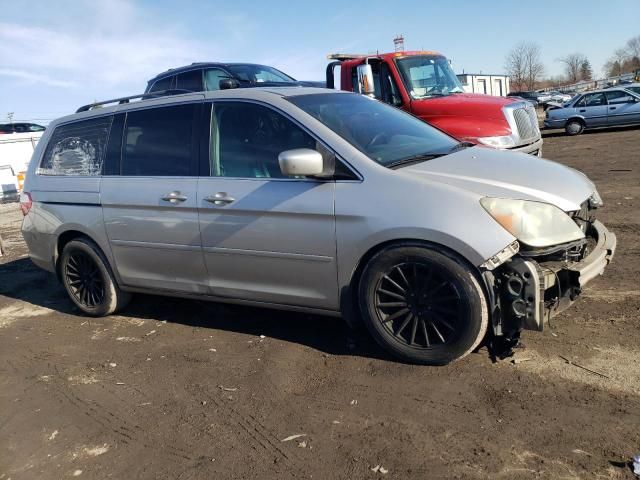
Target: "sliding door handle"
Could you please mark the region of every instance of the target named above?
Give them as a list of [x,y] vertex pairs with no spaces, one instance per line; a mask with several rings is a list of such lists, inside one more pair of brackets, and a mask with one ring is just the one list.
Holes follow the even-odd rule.
[[167,194],[166,194],[161,197],[161,200],[175,204],[177,203],[186,201],[188,197],[186,195],[182,195],[179,191],[173,191]]
[[208,196],[203,199],[210,203],[217,205],[221,205],[230,204],[236,200],[225,192],[218,192],[213,195]]

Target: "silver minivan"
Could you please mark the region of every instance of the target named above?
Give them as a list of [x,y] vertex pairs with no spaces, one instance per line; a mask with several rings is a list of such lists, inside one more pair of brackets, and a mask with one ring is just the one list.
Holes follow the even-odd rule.
[[197,298],[342,316],[353,326],[362,321],[378,343],[401,360],[426,364],[444,364],[471,353],[484,338],[514,343],[523,329],[542,330],[545,322],[570,304],[589,281],[602,273],[614,254],[617,239],[595,217],[602,202],[593,183],[579,171],[529,155],[470,146],[391,106],[358,94],[300,87],[241,89],[135,100],[134,97],[87,107],[50,124],[31,160],[21,201],[24,218],[22,230],[34,264],[57,274],[75,305],[87,315],[106,316],[124,307],[135,292]]

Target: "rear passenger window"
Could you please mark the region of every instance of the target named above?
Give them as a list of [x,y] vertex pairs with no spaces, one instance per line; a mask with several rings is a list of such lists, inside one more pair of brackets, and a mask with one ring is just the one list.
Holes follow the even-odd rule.
[[122,175],[135,176],[187,176],[194,175],[191,166],[193,139],[193,121],[196,105],[180,105],[175,106],[136,111],[127,113],[126,125],[123,137],[122,166]]
[[174,77],[170,77],[172,76],[156,81],[153,85],[150,90],[150,92],[155,92],[169,90],[171,89],[171,84]]
[[56,127],[49,141],[41,164],[37,173],[43,175],[64,175],[87,176],[97,176],[102,174],[102,167],[112,116],[104,117],[81,121]]
[[618,104],[629,103],[634,102],[634,98],[631,94],[618,90],[613,90],[615,91],[606,92],[606,96],[609,104]]
[[194,70],[177,75],[176,88],[191,91],[198,92],[203,91],[202,70]]

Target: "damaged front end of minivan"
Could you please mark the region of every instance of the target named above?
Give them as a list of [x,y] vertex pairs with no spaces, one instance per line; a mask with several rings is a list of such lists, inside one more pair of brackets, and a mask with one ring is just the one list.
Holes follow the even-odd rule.
[[508,347],[515,345],[522,330],[542,331],[545,323],[571,305],[581,293],[585,285],[603,272],[612,259],[616,248],[616,236],[595,218],[595,212],[603,203],[596,191],[592,196],[583,202],[579,210],[566,212],[550,204],[530,201],[483,198],[481,202],[486,211],[501,225],[518,239],[485,262],[481,268],[488,292],[491,306],[491,321],[495,338],[500,338],[503,344]]

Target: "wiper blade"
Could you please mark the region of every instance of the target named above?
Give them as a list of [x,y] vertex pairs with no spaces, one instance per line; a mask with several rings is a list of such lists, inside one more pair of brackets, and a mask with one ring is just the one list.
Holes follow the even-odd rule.
[[411,164],[415,164],[430,160],[447,155],[443,153],[439,153],[435,154],[424,154],[416,155],[397,160],[385,166],[388,168],[394,169],[402,166],[406,166]]
[[453,153],[466,148],[474,147],[476,145],[470,142],[464,141],[465,142],[460,142],[458,143],[449,150],[449,153]]

